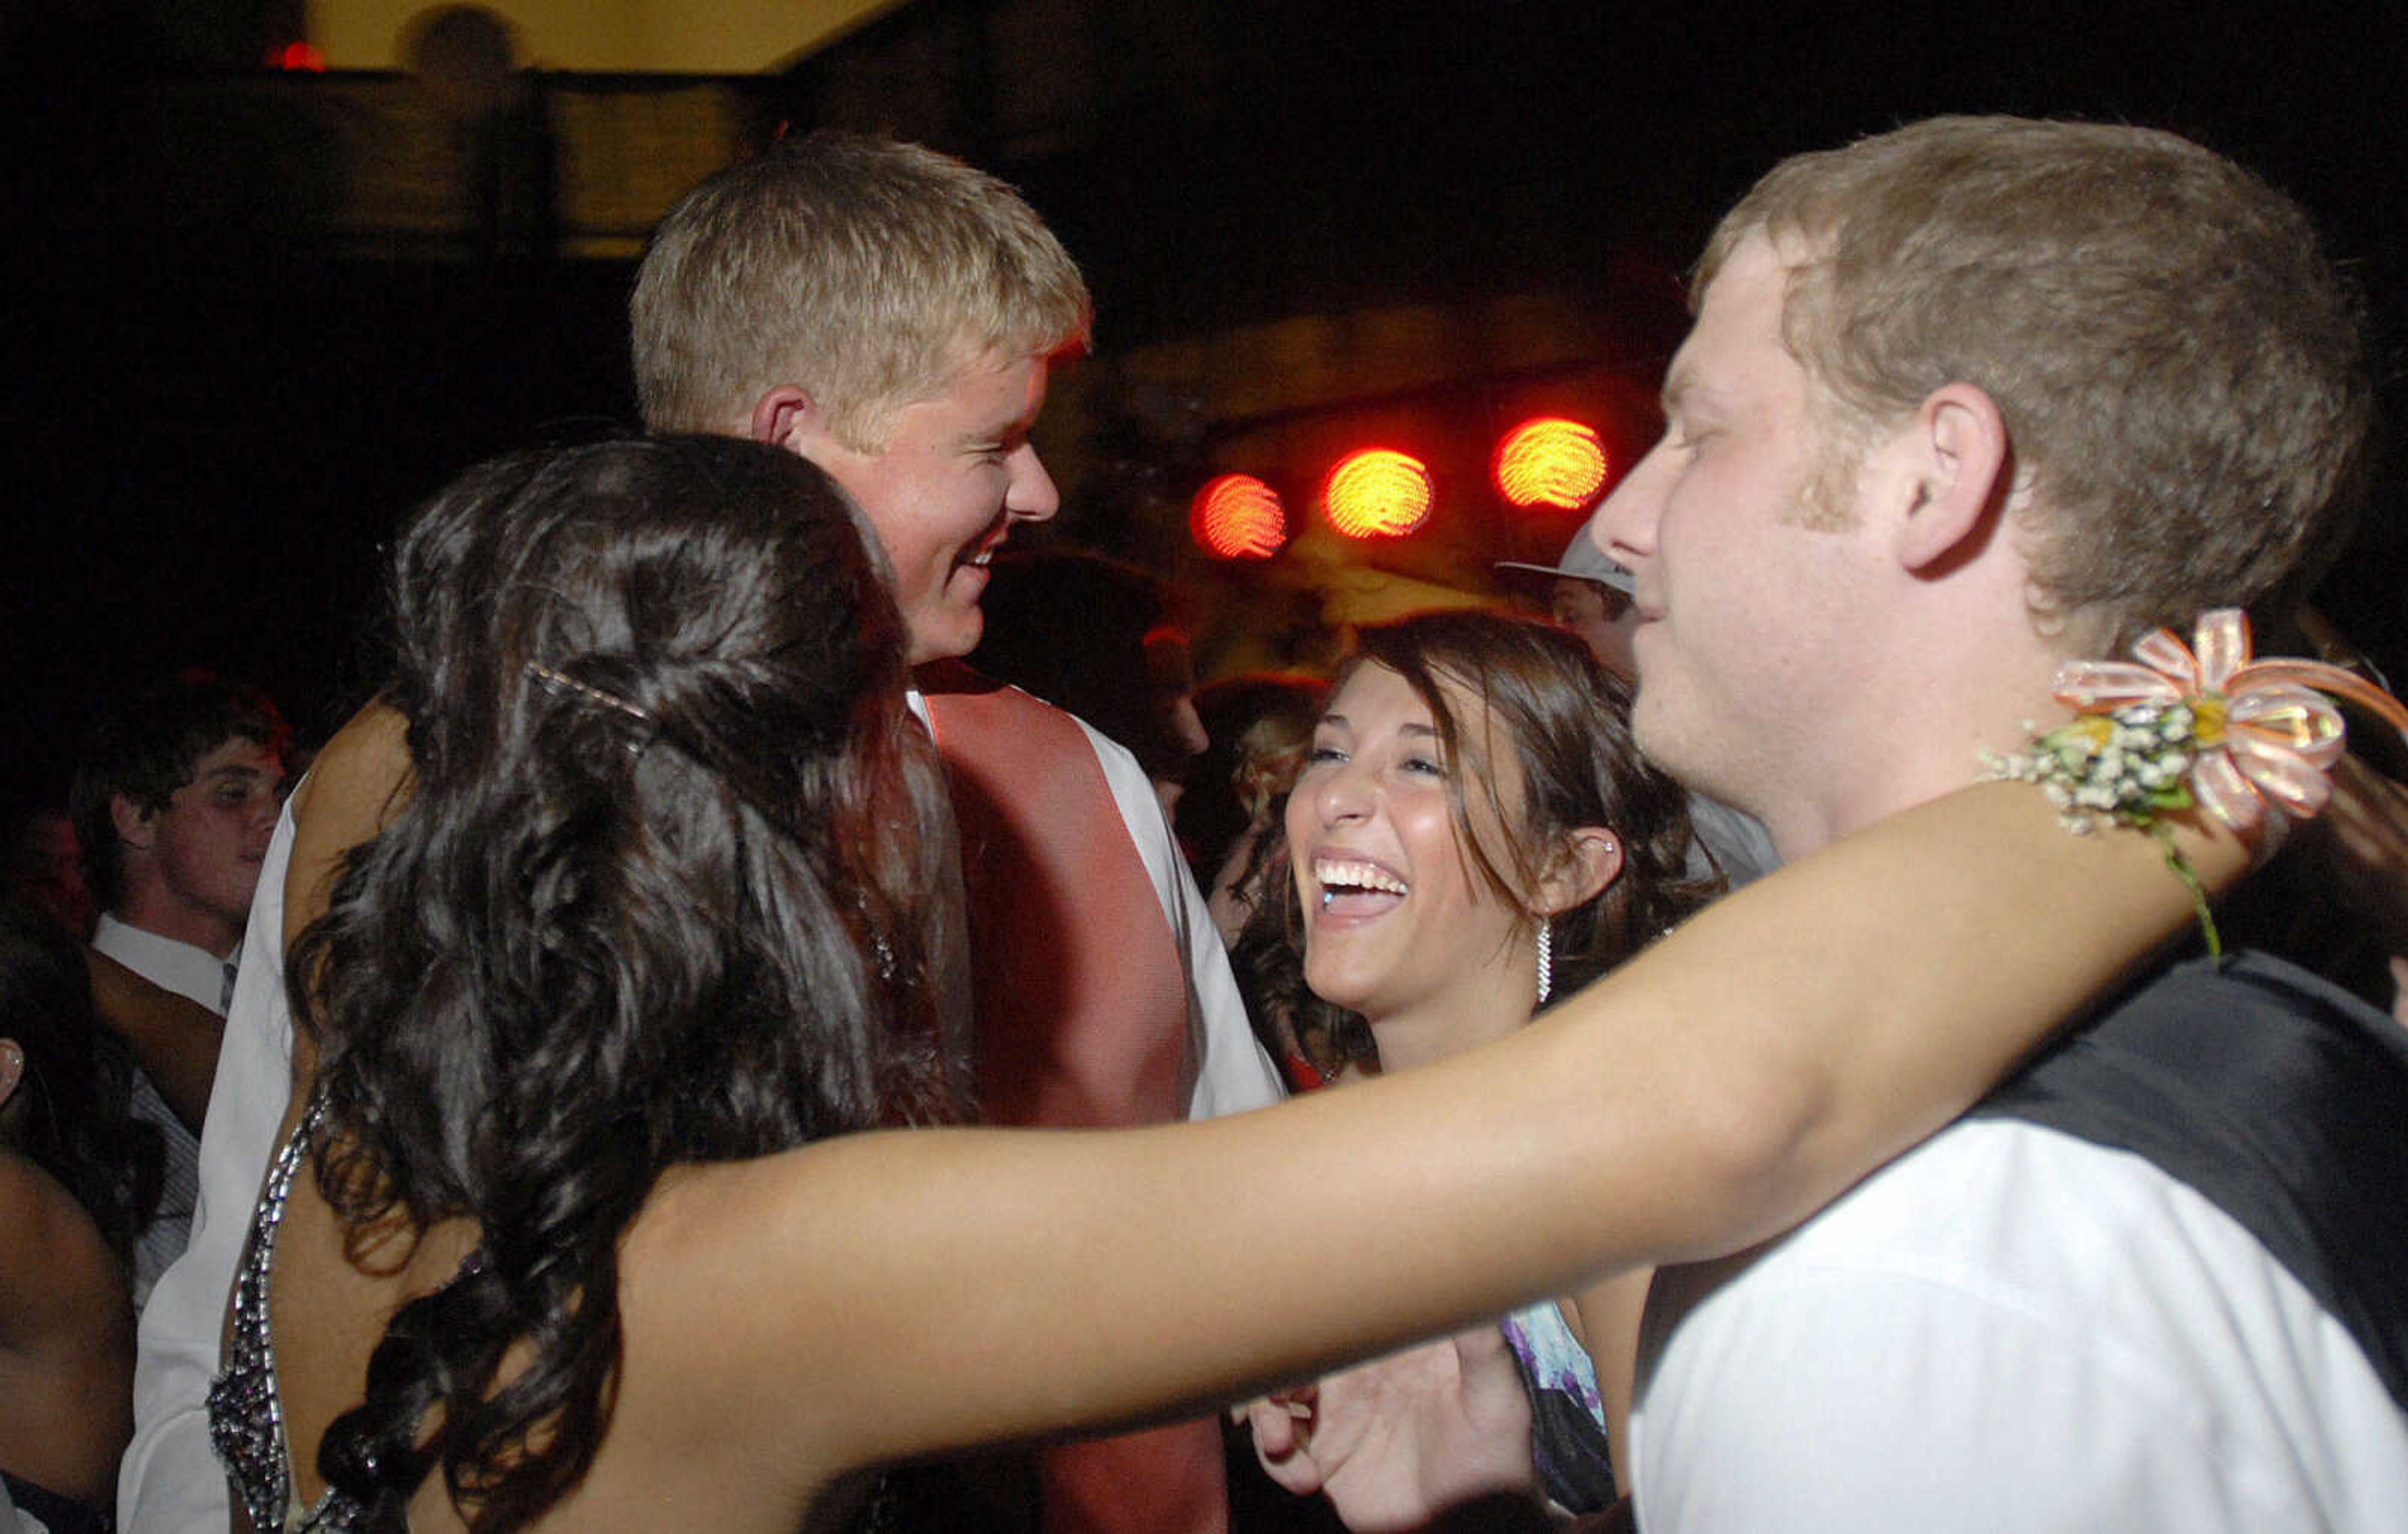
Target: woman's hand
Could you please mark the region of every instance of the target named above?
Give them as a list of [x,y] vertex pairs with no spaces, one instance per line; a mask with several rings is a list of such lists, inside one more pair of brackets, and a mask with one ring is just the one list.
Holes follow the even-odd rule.
[[1444,1509],[1485,1492],[1534,1489],[1530,1407],[1499,1329],[1490,1324],[1392,1355],[1309,1384],[1254,1399],[1237,1411],[1253,1430],[1257,1458],[1271,1480],[1297,1496],[1326,1495],[1350,1530],[1364,1534],[1421,1528]]

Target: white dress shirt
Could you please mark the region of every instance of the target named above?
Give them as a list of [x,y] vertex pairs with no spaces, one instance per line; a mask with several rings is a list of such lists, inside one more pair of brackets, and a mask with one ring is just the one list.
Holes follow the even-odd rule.
[[[159,1204],[137,1236],[131,1296],[138,1312],[145,1309],[158,1281],[187,1247],[197,1197],[199,1139],[176,1115],[148,1073],[136,1067],[131,1107],[134,1117],[157,1126],[165,1148]],[[215,1014],[223,1015],[227,997],[226,977],[233,959],[130,925],[106,912],[99,919],[91,946],[163,989],[188,998]]]
[[2389,1534],[2408,1527],[2408,1422],[2347,1330],[2238,1221],[2146,1160],[2028,1122],[1960,1121],[1753,1258],[1664,1272],[1649,1303],[1631,1432],[1638,1522],[1652,1534],[2265,1534],[2268,1530]]

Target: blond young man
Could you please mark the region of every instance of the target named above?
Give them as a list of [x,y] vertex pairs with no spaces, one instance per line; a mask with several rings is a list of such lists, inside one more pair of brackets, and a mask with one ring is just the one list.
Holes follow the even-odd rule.
[[[1059,497],[1030,440],[1053,363],[1085,345],[1090,309],[1084,280],[1053,235],[1012,190],[980,171],[911,145],[820,134],[729,170],[689,195],[656,231],[631,304],[637,383],[648,427],[749,436],[810,458],[853,496],[888,558],[922,677],[922,701],[951,774],[970,901],[976,1052],[981,1106],[991,1122],[1089,1126],[1133,1124],[1260,1106],[1278,1095],[1268,1059],[1253,1042],[1216,935],[1135,758],[1063,711],[945,666],[977,646],[989,560],[1015,525],[1051,518]],[[1226,1524],[1217,1427],[1198,1423],[1043,1451],[1038,1463],[1049,1529],[1205,1530]]]

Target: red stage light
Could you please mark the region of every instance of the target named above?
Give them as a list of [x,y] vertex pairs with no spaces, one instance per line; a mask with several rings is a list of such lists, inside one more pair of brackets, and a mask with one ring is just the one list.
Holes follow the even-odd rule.
[[294,41],[271,50],[267,61],[270,67],[283,71],[322,73],[326,66],[322,51],[306,41]]
[[1231,474],[1213,479],[1199,490],[1191,506],[1191,535],[1202,549],[1223,559],[1268,559],[1287,539],[1284,505],[1276,492],[1261,480],[1244,474]]
[[1494,466],[1496,487],[1508,502],[1515,507],[1578,509],[1597,495],[1605,483],[1609,462],[1598,436],[1593,428],[1569,419],[1547,417],[1524,422],[1508,433],[1499,444]]
[[1428,471],[1419,461],[1403,452],[1387,449],[1364,449],[1348,454],[1334,466],[1323,489],[1323,508],[1333,529],[1354,538],[1399,538],[1412,533],[1426,520],[1433,507],[1434,494]]

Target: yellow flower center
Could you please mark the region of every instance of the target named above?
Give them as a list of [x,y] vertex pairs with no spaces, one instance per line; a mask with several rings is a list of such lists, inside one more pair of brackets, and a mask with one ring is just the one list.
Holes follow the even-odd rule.
[[2226,730],[2227,702],[2221,695],[2203,694],[2188,701],[2193,718],[2193,732],[2196,742],[2201,749],[2211,749],[2222,744]]

